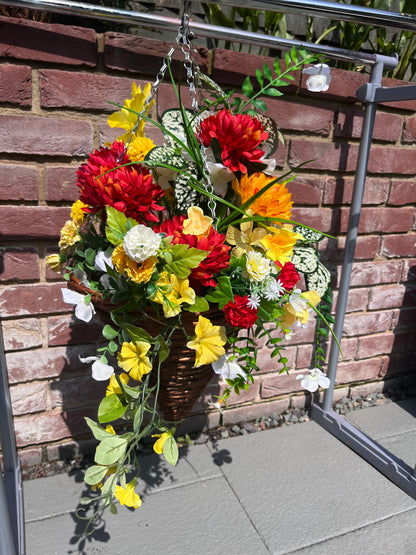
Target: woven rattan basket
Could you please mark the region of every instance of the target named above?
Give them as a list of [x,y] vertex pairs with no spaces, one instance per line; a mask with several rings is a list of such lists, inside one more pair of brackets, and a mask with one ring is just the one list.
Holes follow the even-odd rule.
[[[169,356],[162,364],[160,372],[160,384],[158,398],[158,406],[166,421],[177,422],[187,417],[196,401],[214,375],[211,365],[194,368],[195,353],[186,347],[186,338],[181,330],[175,330],[172,336]],[[83,294],[91,294],[92,302],[98,316],[103,323],[108,323],[114,326],[110,316],[110,311],[115,309],[116,305],[107,300],[102,300],[102,295],[84,286],[73,275],[68,283],[68,288]],[[138,325],[143,328],[154,337],[160,332],[162,326],[150,319],[145,320],[138,315]],[[194,335],[194,326],[199,314],[183,312],[182,317],[182,322],[189,335]],[[204,313],[216,326],[224,323],[223,313],[217,310]],[[151,385],[155,385],[158,376],[152,373],[150,378]]]

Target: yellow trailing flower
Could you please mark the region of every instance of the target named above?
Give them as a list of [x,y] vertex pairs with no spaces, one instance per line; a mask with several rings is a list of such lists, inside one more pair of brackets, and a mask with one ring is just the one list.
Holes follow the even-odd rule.
[[45,257],[45,263],[54,271],[58,273],[62,270],[62,265],[60,257],[58,254],[52,254]]
[[211,217],[204,215],[204,214],[201,208],[194,206],[189,207],[187,212],[188,218],[183,221],[183,233],[186,234],[197,235],[197,236],[205,234],[209,229],[214,221]]
[[[117,394],[121,394],[122,392],[121,388],[116,378],[116,374],[114,373],[113,373],[110,378],[109,384],[108,384],[106,392],[106,396],[107,396],[113,393]],[[129,376],[125,373],[121,373],[119,376],[120,381],[126,386],[129,380]]]
[[299,289],[295,289],[293,293],[289,297],[289,301],[283,308],[285,312],[279,319],[280,323],[283,328],[291,328],[297,321],[299,325],[306,326],[309,318],[309,314],[310,310],[309,305],[317,306],[321,299],[316,291],[309,291],[302,293]]
[[116,486],[115,490],[114,495],[121,505],[123,505],[137,509],[141,506],[142,502],[140,496],[135,492],[136,478],[127,484],[125,488],[119,485]]
[[272,233],[264,236],[261,241],[261,245],[265,248],[267,257],[275,262],[278,262],[283,265],[290,260],[290,258],[293,254],[293,248],[297,241],[303,239],[302,235],[292,231],[292,226],[284,226],[280,228],[269,227],[269,229]]
[[150,372],[152,368],[151,362],[147,354],[150,348],[150,343],[139,341],[132,342],[124,342],[120,352],[117,356],[119,366],[124,370],[129,373],[131,378],[137,381],[142,381],[142,377]]
[[211,323],[210,320],[200,315],[197,323],[195,327],[195,332],[196,334],[192,340],[187,343],[187,347],[196,351],[196,357],[194,367],[197,367],[214,362],[220,358],[225,352],[224,346],[227,340],[226,334],[224,326],[216,326]]
[[160,438],[154,443],[153,447],[154,451],[158,454],[162,454],[163,452],[163,446],[164,444],[168,439],[170,437],[174,434],[174,428],[166,432],[165,432],[161,434],[153,434],[152,437],[155,437]]
[[152,256],[140,263],[138,263],[127,256],[122,244],[119,244],[114,250],[111,258],[115,268],[118,273],[127,275],[134,283],[147,283],[151,278],[157,262],[157,256]]
[[116,435],[116,433],[112,425],[107,425],[106,428],[106,432],[110,433],[114,435]]
[[129,159],[133,162],[143,161],[148,152],[154,148],[155,144],[152,139],[144,137],[135,137],[130,143],[128,147],[127,152]]
[[195,291],[189,285],[189,280],[186,278],[179,278],[174,274],[169,274],[165,271],[160,273],[158,281],[155,284],[157,291],[156,295],[152,299],[152,301],[162,304],[165,318],[169,318],[175,316],[181,312],[181,304],[186,303],[191,305],[195,303]]
[[[126,130],[126,133],[125,133],[117,139],[127,142],[131,139],[131,132],[137,121],[137,113],[141,113],[144,107],[145,102],[149,95],[151,90],[151,86],[149,82],[144,86],[143,90],[134,82],[132,86],[132,98],[125,100],[123,108],[119,111],[115,112],[108,117],[108,125],[113,128],[121,128]],[[135,133],[134,137],[144,137],[144,130],[145,120],[142,119],[139,124]],[[144,113],[147,116],[151,107],[154,103],[153,99]]]
[[[262,238],[267,235],[267,230],[261,227],[258,227],[253,230],[253,221],[245,221],[240,224],[240,230],[232,226],[229,226],[226,233],[226,240],[228,244],[235,245],[232,251],[233,255],[239,258],[244,254],[254,249],[253,246],[260,246]],[[247,210],[247,215],[252,216],[252,210]]]
[[76,222],[79,226],[83,223],[86,212],[82,209],[84,208],[88,206],[88,205],[84,203],[80,200],[78,200],[73,203],[71,210],[71,216],[72,220]]
[[73,220],[68,220],[65,224],[61,230],[60,235],[60,240],[58,244],[59,247],[63,252],[72,246],[81,239],[78,232],[79,228],[78,224]]

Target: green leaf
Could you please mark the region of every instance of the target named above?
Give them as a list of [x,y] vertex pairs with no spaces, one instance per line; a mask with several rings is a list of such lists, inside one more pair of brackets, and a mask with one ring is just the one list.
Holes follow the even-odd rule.
[[261,99],[257,98],[257,99],[252,100],[252,104],[255,108],[260,110],[267,111],[267,106],[265,102]]
[[277,75],[281,75],[282,71],[280,62],[278,58],[276,57],[273,63],[274,69]]
[[91,248],[87,248],[84,254],[85,254],[85,258],[87,262],[90,266],[94,266],[96,254],[96,252],[95,250]]
[[161,335],[160,335],[155,338],[154,343],[159,345],[158,355],[160,363],[164,362],[168,357],[170,352],[170,350],[164,339]]
[[111,437],[115,434],[112,434],[104,429],[98,424],[89,418],[85,416],[85,420],[87,424],[91,430],[94,436],[97,440],[101,441],[108,438],[109,437]]
[[125,412],[127,407],[124,405],[116,394],[112,393],[102,399],[98,409],[98,418],[100,423],[105,423],[110,422],[116,420],[122,416]]
[[250,98],[253,93],[254,89],[249,76],[247,76],[242,85],[242,89],[243,93],[246,97]]
[[264,63],[263,68],[264,74],[266,78],[270,81],[272,81],[273,77],[272,78],[272,73],[270,69],[267,65],[268,64]]
[[186,310],[193,313],[200,312],[204,312],[208,310],[209,310],[209,304],[207,300],[203,297],[200,297],[196,296],[195,301],[195,303],[186,307]]
[[110,502],[110,513],[113,514],[118,514],[118,510],[116,505],[112,502]]
[[263,94],[273,97],[283,96],[283,93],[277,89],[272,88],[268,88],[263,91]]
[[262,73],[260,69],[256,68],[256,76],[257,80],[261,87],[263,87],[264,78]]
[[212,293],[208,294],[205,298],[210,302],[218,303],[221,310],[229,301],[234,300],[230,278],[227,276],[222,276],[218,278],[218,283],[216,287]]
[[108,466],[94,465],[89,467],[86,472],[84,478],[85,483],[91,485],[95,485],[100,483],[105,476],[108,470]]
[[102,441],[97,447],[94,459],[97,464],[106,465],[110,465],[114,464],[120,460],[124,455],[126,451],[128,443],[127,439],[117,436],[113,436],[109,438]]
[[178,460],[178,449],[176,441],[173,436],[170,436],[165,442],[163,446],[163,455],[167,462],[173,466],[175,466]]
[[105,325],[102,331],[102,333],[105,339],[106,339],[109,341],[117,337],[119,332],[116,330],[111,326],[107,324],[108,325]]
[[106,237],[114,246],[120,245],[123,241],[128,229],[130,229],[139,223],[131,218],[127,218],[124,214],[118,211],[114,208],[109,206],[106,207],[107,215]]
[[153,339],[153,338],[148,332],[141,328],[130,324],[122,324],[122,328],[127,331],[132,341],[143,341],[148,343],[152,343]]
[[180,278],[187,278],[189,275],[192,269],[198,267],[201,262],[205,259],[208,253],[205,251],[191,247],[190,249],[187,244],[177,244],[169,246],[169,251],[172,256],[172,262],[166,265],[166,269],[170,271]]

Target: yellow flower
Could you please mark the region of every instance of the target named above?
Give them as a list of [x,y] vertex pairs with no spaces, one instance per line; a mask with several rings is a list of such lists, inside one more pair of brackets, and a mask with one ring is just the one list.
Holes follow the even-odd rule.
[[196,206],[188,207],[188,219],[185,219],[183,223],[183,233],[187,234],[196,235],[202,235],[206,233],[212,225],[213,219],[210,217],[204,215],[202,209]]
[[196,351],[196,358],[194,367],[197,367],[214,362],[226,353],[225,352],[224,346],[227,340],[224,326],[213,326],[209,319],[199,315],[199,319],[195,327],[195,331],[196,335],[192,340],[187,343],[187,347]]
[[57,254],[53,254],[46,256],[45,261],[45,263],[54,271],[59,273],[61,271],[62,267],[60,256]]
[[167,439],[173,435],[174,431],[174,429],[172,429],[167,432],[165,432],[161,434],[155,434],[151,436],[160,438],[155,442],[153,447],[154,451],[158,454],[162,454],[163,450],[163,446]]
[[153,273],[158,257],[152,256],[139,264],[127,256],[122,244],[119,244],[114,250],[112,254],[112,261],[117,272],[121,274],[126,274],[134,283],[147,283],[150,279]]
[[195,304],[195,292],[189,285],[189,280],[186,278],[179,278],[174,274],[169,275],[166,271],[160,273],[158,281],[156,283],[157,293],[152,299],[152,301],[162,304],[165,318],[169,318],[175,316],[181,312],[181,303]]
[[[260,227],[253,229],[253,221],[245,221],[240,224],[240,230],[232,226],[227,227],[226,240],[229,245],[236,245],[232,250],[233,255],[239,258],[244,254],[254,249],[253,246],[259,246],[262,239],[267,233],[266,229]],[[252,216],[252,211],[247,209],[247,215]]]
[[114,429],[112,425],[107,425],[106,428],[106,432],[110,433],[114,435],[116,434]]
[[155,147],[155,143],[149,138],[143,137],[135,137],[130,143],[128,147],[127,153],[131,161],[134,162],[142,161],[150,150],[151,150]]
[[290,328],[297,320],[300,325],[304,326],[308,323],[310,309],[309,308],[309,303],[314,306],[320,303],[321,298],[316,291],[308,291],[303,293],[298,288],[289,296],[289,302],[282,308],[285,310],[285,314],[279,318],[281,326],[284,328]]
[[72,205],[71,212],[71,216],[72,220],[76,222],[78,226],[82,224],[86,213],[83,209],[83,208],[89,206],[80,200],[78,200]]
[[[122,392],[121,388],[116,378],[116,376],[114,372],[110,377],[110,381],[107,387],[106,394],[106,396],[111,394],[113,393],[117,394],[121,394]],[[129,378],[127,374],[123,373],[122,372],[119,376],[120,381],[124,384],[126,385],[128,382]]]
[[[110,115],[108,119],[108,125],[113,128],[113,127],[125,129],[126,133],[119,137],[120,140],[129,141],[131,132],[137,121],[137,113],[141,113],[144,107],[145,102],[150,93],[151,89],[150,83],[147,83],[144,87],[142,91],[140,86],[136,86],[136,82],[132,84],[132,98],[125,100],[124,106],[121,110]],[[144,130],[145,120],[142,119],[139,124],[135,134],[136,137],[144,137]],[[150,108],[154,104],[154,100],[152,100],[144,115],[148,115]]]
[[125,371],[130,373],[131,378],[137,381],[142,381],[142,377],[151,371],[152,367],[150,360],[147,356],[147,354],[150,348],[150,344],[142,341],[135,341],[133,342],[124,342],[120,352],[117,357],[119,366]]
[[125,489],[124,487],[118,485],[116,486],[114,494],[116,498],[120,503],[120,505],[125,505],[136,509],[140,507],[142,503],[140,496],[135,492],[136,478],[126,485]]
[[262,246],[266,249],[266,256],[276,262],[276,261],[283,265],[289,260],[293,253],[293,247],[298,239],[303,239],[302,235],[291,230],[292,226],[284,226],[281,228],[269,228],[272,234],[265,235],[261,241]]
[[[291,217],[291,210],[292,206],[291,195],[286,187],[286,182],[280,184],[276,183],[256,199],[250,206],[253,213],[268,217],[274,217],[289,220]],[[233,190],[241,196],[241,201],[243,204],[261,190],[268,184],[276,178],[270,177],[260,172],[250,175],[244,174],[240,180],[235,179],[232,183]]]
[[80,237],[78,231],[79,228],[75,221],[69,219],[61,230],[60,235],[59,248],[64,251],[73,245],[80,240]]
[[266,258],[260,253],[256,251],[251,251],[247,253],[246,271],[251,281],[260,282],[270,275],[271,271],[270,261]]

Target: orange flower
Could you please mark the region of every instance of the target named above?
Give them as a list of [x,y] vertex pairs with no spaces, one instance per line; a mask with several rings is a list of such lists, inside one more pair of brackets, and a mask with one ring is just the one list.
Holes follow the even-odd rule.
[[[291,200],[291,195],[286,187],[286,182],[274,184],[250,205],[252,212],[262,216],[280,218],[288,220],[291,218],[291,210],[293,203]],[[276,178],[269,177],[262,173],[258,172],[251,175],[244,174],[240,180],[235,179],[232,183],[233,190],[241,196],[242,205],[268,184]]]
[[118,245],[114,250],[112,256],[112,261],[117,272],[121,274],[126,274],[130,279],[136,283],[147,283],[150,279],[153,273],[157,261],[157,257],[151,256],[140,264],[129,258],[125,252],[122,245]]

